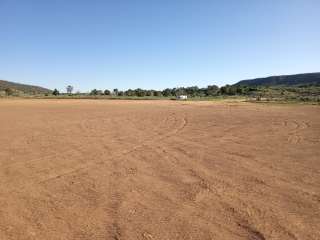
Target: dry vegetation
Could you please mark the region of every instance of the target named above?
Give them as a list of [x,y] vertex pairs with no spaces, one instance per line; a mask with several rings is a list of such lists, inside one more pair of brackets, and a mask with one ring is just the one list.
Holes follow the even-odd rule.
[[0,100],[0,239],[146,239],[301,239],[320,240],[320,110],[319,106],[261,105],[251,103],[150,101],[50,100]]

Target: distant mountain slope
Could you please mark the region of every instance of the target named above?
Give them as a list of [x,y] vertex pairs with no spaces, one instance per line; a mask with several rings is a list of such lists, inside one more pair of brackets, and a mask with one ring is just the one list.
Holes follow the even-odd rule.
[[42,87],[30,85],[23,84],[12,82],[7,81],[3,80],[0,80],[0,91],[3,91],[8,88],[26,93],[27,94],[39,94],[48,93],[52,91],[50,90]]
[[309,73],[290,75],[272,76],[263,78],[259,78],[247,80],[242,80],[235,84],[236,85],[253,86],[278,86],[282,85],[284,86],[305,85],[320,85],[320,72],[316,73]]

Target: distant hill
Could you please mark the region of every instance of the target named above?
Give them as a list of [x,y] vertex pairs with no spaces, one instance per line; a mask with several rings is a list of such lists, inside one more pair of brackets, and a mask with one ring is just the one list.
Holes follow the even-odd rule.
[[290,75],[271,76],[269,77],[252,79],[248,80],[244,80],[240,81],[234,85],[253,86],[287,86],[308,85],[320,85],[320,72],[316,73],[309,73]]
[[5,89],[9,88],[13,90],[23,92],[26,94],[41,94],[53,92],[49,89],[47,89],[42,87],[30,85],[17,83],[13,82],[6,81],[4,80],[0,80],[0,91],[4,91]]

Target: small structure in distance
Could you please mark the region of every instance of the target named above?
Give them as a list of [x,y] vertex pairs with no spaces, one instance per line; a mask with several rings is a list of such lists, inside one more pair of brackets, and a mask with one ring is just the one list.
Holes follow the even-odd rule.
[[178,95],[177,98],[179,100],[187,100],[188,96],[187,98],[187,95]]

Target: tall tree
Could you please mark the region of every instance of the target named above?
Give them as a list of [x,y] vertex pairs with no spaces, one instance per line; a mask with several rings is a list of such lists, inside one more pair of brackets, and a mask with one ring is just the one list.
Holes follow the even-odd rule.
[[74,86],[68,85],[66,88],[68,94],[71,95],[73,91],[74,88],[72,87]]

